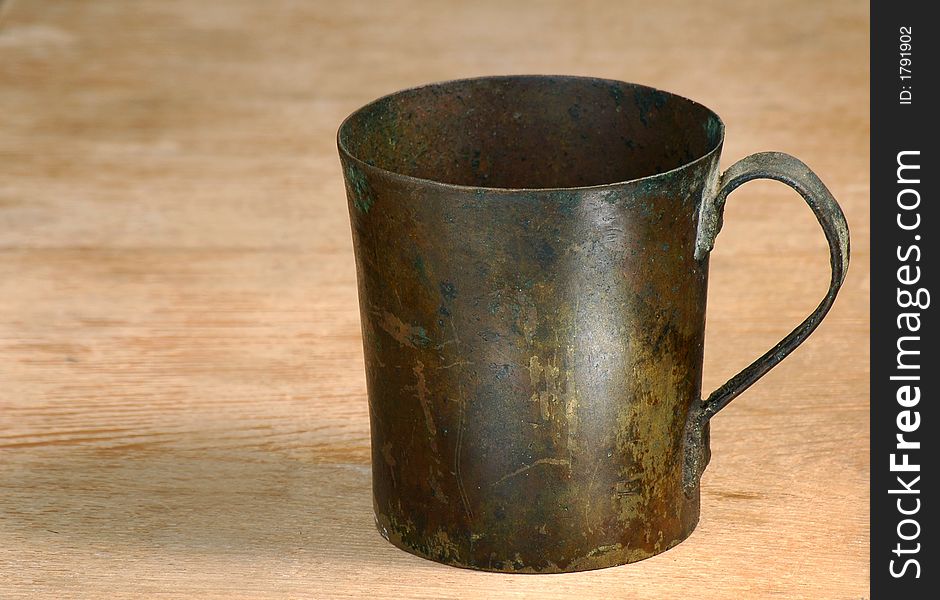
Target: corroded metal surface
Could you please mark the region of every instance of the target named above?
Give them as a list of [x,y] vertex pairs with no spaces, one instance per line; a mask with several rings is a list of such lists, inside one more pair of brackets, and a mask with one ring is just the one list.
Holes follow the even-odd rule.
[[707,408],[700,395],[708,255],[699,233],[700,207],[716,198],[723,125],[711,111],[691,101],[642,86],[589,78],[521,76],[466,80],[422,87],[383,98],[358,111],[340,127],[339,140],[355,245],[372,434],[374,507],[378,529],[391,543],[420,556],[463,567],[510,572],[558,572],[590,569],[637,561],[671,548],[690,534],[699,518],[699,477],[708,459]]

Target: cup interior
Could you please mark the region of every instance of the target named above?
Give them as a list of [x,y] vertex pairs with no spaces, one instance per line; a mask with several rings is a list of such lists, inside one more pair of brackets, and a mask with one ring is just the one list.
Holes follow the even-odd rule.
[[363,162],[397,174],[447,184],[492,188],[535,189],[595,186],[633,180],[673,170],[708,154],[722,142],[723,126],[715,113],[690,99],[644,86],[617,81],[577,77],[531,76],[504,76],[450,81],[407,90],[378,99],[352,114],[340,127],[338,140],[341,150]]

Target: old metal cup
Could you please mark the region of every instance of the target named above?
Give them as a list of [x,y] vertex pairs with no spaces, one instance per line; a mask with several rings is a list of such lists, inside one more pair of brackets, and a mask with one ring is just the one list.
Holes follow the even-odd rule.
[[[374,510],[378,529],[391,543],[414,554],[451,565],[503,572],[568,572],[629,563],[663,552],[689,536],[699,518],[699,479],[708,459],[708,422],[714,414],[786,356],[812,332],[832,305],[848,265],[849,241],[845,217],[828,190],[801,161],[781,153],[754,154],[718,173],[724,126],[716,114],[691,100],[640,85],[582,77],[509,76],[477,78],[429,85],[386,96],[353,113],[340,127],[338,137],[355,249],[371,426]],[[796,189],[814,212],[830,245],[832,276],[829,291],[814,312],[776,346],[703,401],[701,388],[708,260],[728,193],[754,178],[777,179]]]

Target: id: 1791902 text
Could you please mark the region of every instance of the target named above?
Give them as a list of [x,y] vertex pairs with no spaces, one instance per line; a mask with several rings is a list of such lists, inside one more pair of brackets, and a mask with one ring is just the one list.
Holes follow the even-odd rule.
[[901,87],[899,95],[899,104],[904,105],[912,104],[912,26],[900,26],[899,31],[898,45],[899,51],[899,75]]

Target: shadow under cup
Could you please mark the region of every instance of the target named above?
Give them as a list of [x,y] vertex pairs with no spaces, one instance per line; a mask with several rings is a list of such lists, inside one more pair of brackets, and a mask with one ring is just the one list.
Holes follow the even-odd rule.
[[700,400],[708,255],[695,259],[698,214],[704,191],[715,187],[723,127],[716,114],[695,102],[643,86],[579,77],[509,76],[434,84],[384,97],[355,112],[340,128],[338,141],[346,182],[356,259],[372,436],[374,508],[379,531],[392,543],[412,553],[451,565],[507,572],[559,572],[591,569],[641,560],[670,548],[692,533],[699,516],[699,477],[707,459],[707,424],[695,429]]

